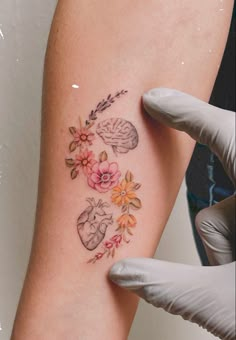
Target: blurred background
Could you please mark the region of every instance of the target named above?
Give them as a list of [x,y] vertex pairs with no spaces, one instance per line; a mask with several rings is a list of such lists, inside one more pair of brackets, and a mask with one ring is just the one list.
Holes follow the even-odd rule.
[[[0,340],[9,340],[12,326],[29,256],[33,231],[36,200],[39,153],[41,94],[44,55],[51,21],[57,0],[44,1],[32,0],[0,0],[0,7]],[[132,329],[129,340],[157,339],[164,340],[205,340],[216,339],[197,326],[183,321],[180,317],[172,316],[141,301]],[[192,236],[185,196],[185,186],[183,183],[175,207],[170,218],[156,255],[157,259],[162,259],[196,265],[200,264],[195,247]]]

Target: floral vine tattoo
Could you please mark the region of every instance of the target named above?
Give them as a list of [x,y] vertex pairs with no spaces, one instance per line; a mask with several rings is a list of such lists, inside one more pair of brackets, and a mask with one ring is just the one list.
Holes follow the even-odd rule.
[[[115,256],[116,250],[123,244],[130,242],[130,238],[133,234],[133,229],[136,225],[137,221],[132,210],[137,210],[142,207],[141,200],[137,195],[137,191],[142,185],[135,182],[133,174],[128,170],[123,178],[117,162],[108,160],[108,153],[104,150],[96,157],[94,153],[90,148],[96,140],[95,134],[92,130],[97,118],[97,113],[101,113],[112,105],[115,100],[129,91],[121,90],[113,96],[110,94],[98,104],[95,110],[92,110],[84,124],[80,121],[78,129],[73,126],[68,129],[73,139],[69,145],[69,151],[71,156],[65,159],[66,166],[70,169],[71,180],[75,180],[81,173],[90,188],[101,194],[106,193],[110,193],[110,204],[100,199],[96,201],[94,197],[87,198],[88,204],[79,216],[77,220],[77,230],[81,241],[86,250],[93,251],[101,244],[101,249],[92,257],[86,262],[90,263],[94,263],[104,257]],[[138,144],[139,139],[137,130],[132,123],[122,118],[109,118],[98,123],[96,129],[96,133],[103,141],[107,145],[111,146],[115,155],[122,154],[134,149]],[[116,225],[115,234],[107,240],[103,241],[108,227],[113,225],[115,220]],[[116,218],[108,211],[112,203],[120,208],[121,214]]]
[[119,248],[122,244],[131,242],[129,236],[133,235],[132,229],[137,225],[137,221],[134,215],[130,213],[130,210],[137,210],[142,207],[141,200],[137,196],[136,191],[142,186],[138,183],[135,183],[133,174],[129,171],[127,171],[124,179],[122,179],[120,183],[112,189],[111,199],[112,203],[116,205],[121,208],[121,214],[116,220],[117,225],[116,232],[110,239],[104,242],[101,251],[95,254],[92,258],[88,260],[88,263],[94,263],[99,260],[105,256],[109,257],[110,256],[114,257],[117,248]]

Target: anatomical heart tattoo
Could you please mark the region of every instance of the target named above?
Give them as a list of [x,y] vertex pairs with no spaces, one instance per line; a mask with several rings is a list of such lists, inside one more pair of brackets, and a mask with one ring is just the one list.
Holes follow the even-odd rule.
[[[77,218],[77,231],[80,239],[83,245],[87,250],[97,252],[86,262],[93,263],[103,258],[111,256],[114,257],[116,250],[123,245],[129,243],[137,222],[134,212],[142,207],[141,201],[137,194],[137,192],[142,185],[135,181],[133,173],[129,170],[122,174],[117,159],[123,154],[130,152],[137,147],[139,140],[138,132],[133,124],[125,119],[113,117],[97,122],[104,111],[109,109],[116,100],[127,94],[128,91],[122,90],[113,95],[109,94],[106,99],[104,99],[98,103],[95,109],[90,112],[87,119],[83,125],[81,118],[79,127],[72,126],[69,129],[72,139],[69,144],[69,152],[71,156],[65,159],[66,166],[70,169],[70,176],[73,181],[80,176],[82,176],[90,189],[95,191],[102,197],[98,199],[91,197],[86,199],[87,204]],[[103,141],[105,149],[96,156],[92,149],[95,143],[97,138]],[[118,207],[120,211],[119,216],[114,216],[112,206]],[[110,238],[106,239],[106,232],[112,228],[113,234]],[[109,198],[109,202],[103,198],[103,193],[108,193]],[[112,159],[108,159],[108,153],[109,149],[113,155]]]
[[103,208],[110,206],[108,204],[101,201],[100,199],[96,204],[94,198],[87,198],[89,205],[81,214],[78,219],[77,223],[78,233],[83,244],[88,250],[94,250],[101,242],[104,239],[107,227],[113,224],[112,214],[107,214]]

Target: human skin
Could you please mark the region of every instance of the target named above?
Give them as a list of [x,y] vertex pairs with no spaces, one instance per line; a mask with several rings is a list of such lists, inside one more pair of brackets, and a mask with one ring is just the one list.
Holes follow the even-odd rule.
[[[60,0],[57,6],[50,34],[46,56],[43,91],[41,155],[37,212],[31,256],[13,330],[12,340],[31,339],[38,340],[71,339],[122,340],[127,338],[137,306],[138,301],[135,296],[115,286],[106,276],[113,262],[126,257],[148,257],[153,256],[174,203],[195,143],[185,134],[157,124],[142,111],[141,95],[150,88],[159,86],[176,88],[207,101],[211,92],[222,56],[228,32],[233,3],[207,0],[149,1],[136,1],[134,6],[132,1],[114,1]],[[76,225],[77,219],[87,206],[86,197],[100,198],[110,204],[109,211],[116,221],[118,209],[111,201],[111,192],[100,193],[89,186],[83,174],[72,180],[70,176],[70,170],[65,164],[65,158],[72,157],[67,147],[73,138],[67,129],[72,126],[79,127],[79,116],[83,124],[100,100],[123,89],[129,91],[98,116],[96,124],[111,117],[126,119],[134,124],[139,136],[139,143],[133,150],[115,155],[109,146],[104,144],[97,134],[91,148],[96,156],[105,149],[108,154],[108,161],[118,163],[122,179],[128,169],[132,172],[135,179],[142,186],[137,192],[143,206],[133,213],[137,220],[137,225],[133,227],[130,242],[116,249],[115,256],[101,259],[95,263],[87,263],[88,259],[95,255],[102,243],[93,251],[86,249],[81,242]],[[115,234],[115,224],[108,227],[104,241]],[[72,84],[79,84],[79,89],[72,88]]]

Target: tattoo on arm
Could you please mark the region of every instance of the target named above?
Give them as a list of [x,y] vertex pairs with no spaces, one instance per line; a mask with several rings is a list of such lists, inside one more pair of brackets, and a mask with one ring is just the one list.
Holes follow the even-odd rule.
[[97,104],[96,109],[92,110],[90,114],[89,113],[89,118],[90,119],[86,120],[86,125],[89,125],[91,121],[96,120],[97,118],[97,113],[101,113],[113,104],[117,98],[119,98],[123,95],[124,95],[129,91],[125,90],[120,90],[122,91],[118,91],[113,97],[110,93],[107,97],[107,99],[104,99]]
[[[102,259],[105,255],[114,257],[116,250],[124,244],[130,242],[130,238],[133,234],[133,229],[137,223],[136,217],[130,212],[142,208],[141,200],[137,195],[137,191],[142,185],[135,182],[133,174],[128,169],[124,175],[122,175],[117,161],[112,161],[108,160],[108,153],[104,150],[99,153],[97,161],[94,153],[90,148],[96,141],[95,133],[92,130],[97,118],[97,113],[101,113],[110,107],[115,100],[129,91],[123,90],[118,92],[113,96],[110,94],[97,105],[96,109],[91,111],[88,118],[83,126],[81,119],[79,128],[70,127],[69,131],[73,138],[69,145],[69,152],[72,155],[65,160],[67,167],[71,168],[70,175],[72,180],[76,179],[81,173],[88,185],[88,186],[99,194],[108,193],[110,197],[110,204],[100,199],[96,199],[93,197],[87,198],[88,205],[79,216],[77,222],[77,230],[81,241],[85,248],[90,251],[94,250],[102,243],[100,251],[94,254],[87,262],[94,263],[98,260]],[[106,145],[111,146],[115,155],[127,153],[137,147],[139,140],[138,133],[134,125],[130,122],[122,118],[111,118],[99,122],[96,128],[96,132]],[[115,223],[115,234],[107,240],[103,241],[105,237],[108,226],[112,226]],[[111,204],[120,208],[120,215],[115,217],[109,211]]]
[[111,118],[105,120],[98,124],[96,131],[97,134],[101,137],[105,144],[111,145],[114,152],[117,156],[117,153],[126,153],[130,150],[135,149],[138,144],[138,134],[136,129],[132,123],[124,119],[118,118]]
[[101,198],[96,204],[95,198],[88,198],[89,205],[81,214],[78,219],[77,224],[78,233],[80,237],[82,244],[89,250],[94,250],[101,242],[104,238],[108,225],[113,224],[112,214],[107,214],[103,208],[110,206],[106,202],[102,202]]

